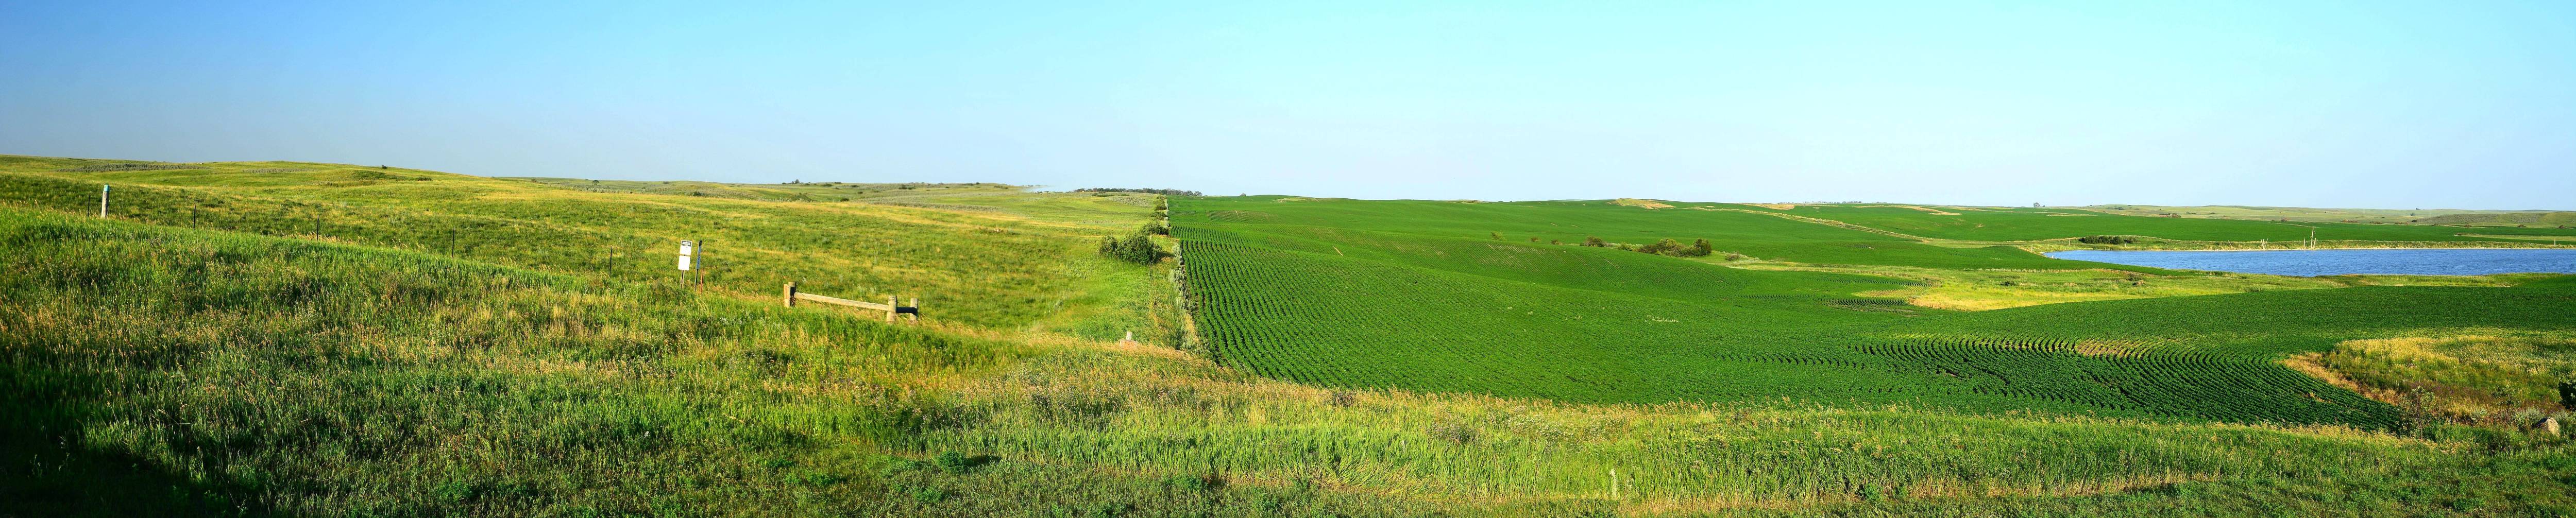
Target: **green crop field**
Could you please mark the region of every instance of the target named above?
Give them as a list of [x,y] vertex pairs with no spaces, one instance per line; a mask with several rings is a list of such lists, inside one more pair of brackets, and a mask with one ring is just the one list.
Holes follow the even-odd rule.
[[[2024,242],[2171,224],[2045,227],[2024,235],[1927,234],[1825,215],[1822,209],[1629,201],[1489,203],[1038,192],[991,184],[808,181],[776,185],[484,177],[405,168],[295,162],[172,163],[0,156],[0,467],[0,516],[1206,516],[1239,517],[1704,516],[2551,516],[2576,512],[2576,444],[2530,428],[2541,418],[2569,419],[2554,382],[2576,377],[2576,276],[2279,278],[2048,260]],[[921,322],[886,324],[876,312],[778,301],[783,282],[833,297],[921,297]],[[1095,254],[1097,240],[1151,227],[1167,213],[1171,235],[1140,238],[1179,258],[1135,264]],[[678,239],[704,240],[705,270],[683,277],[671,264]],[[1708,255],[1631,252],[1665,239],[1710,242]],[[108,217],[97,216],[98,185],[114,185]]]
[[[1185,199],[1174,204],[1174,221],[1202,335],[1225,362],[1267,375],[1330,386],[1477,392],[1591,402],[1730,401],[1893,403],[1989,411],[2021,410],[2262,422],[2394,427],[2397,410],[2278,365],[2290,354],[2323,350],[2338,342],[2424,329],[2479,327],[2535,332],[2576,331],[2571,291],[2547,282],[2523,287],[2394,287],[2286,291],[2058,305],[1969,313],[1913,308],[1860,294],[1896,287],[1884,280],[1844,274],[1714,268],[1700,261],[1606,248],[1547,244],[1596,236],[1615,242],[1709,238],[1719,250],[1740,250],[1789,261],[1941,268],[1995,264],[2026,269],[2050,261],[2005,247],[1947,248],[1822,224],[1738,212],[1636,207],[1596,202],[1488,203],[1329,200],[1248,197]],[[2263,223],[2112,216],[2060,216],[2017,209],[1971,219],[1986,221],[2095,221],[2019,230],[2017,238],[2112,228],[2207,230],[2215,225]],[[1917,221],[1915,208],[1796,208],[1847,222]],[[2104,266],[2056,261],[2060,270]]]

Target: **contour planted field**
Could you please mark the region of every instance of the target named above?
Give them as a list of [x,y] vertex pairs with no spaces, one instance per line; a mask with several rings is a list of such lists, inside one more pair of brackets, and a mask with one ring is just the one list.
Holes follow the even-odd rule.
[[[1641,209],[1598,203],[1479,204],[1405,201],[1306,200],[1255,197],[1175,199],[1173,217],[1201,335],[1225,362],[1273,377],[1332,386],[1461,391],[1594,402],[1718,401],[1847,404],[1901,403],[1994,412],[2020,410],[2250,422],[2333,423],[2382,428],[2396,422],[2398,410],[2279,365],[2290,354],[2323,350],[2339,340],[2468,327],[2545,331],[2576,328],[2576,300],[2560,282],[2509,288],[2386,287],[2268,292],[2050,305],[1972,313],[1915,308],[1863,295],[1902,283],[1868,276],[1735,269],[1699,261],[1600,247],[1546,244],[1602,235],[1618,242],[1709,237],[1722,250],[1762,250],[1780,257],[1826,258],[1920,267],[1948,267],[1956,256],[1919,252],[1933,247],[1846,228],[1739,212]],[[2056,269],[2092,264],[2058,260]]]
[[[1709,239],[1718,251],[1806,263],[1929,266],[1951,268],[2064,268],[2067,263],[2010,247],[1944,247],[1866,230],[1825,226],[1713,204],[1654,209],[1607,205],[1602,202],[1544,202],[1476,203],[1402,200],[1374,201],[1253,196],[1226,198],[1197,198],[1173,206],[1174,221],[1206,223],[1205,229],[1229,229],[1256,234],[1283,227],[1313,227],[1332,230],[1366,230],[1409,235],[1489,239],[1499,233],[1503,241],[1575,244],[1594,236],[1613,243],[1645,244],[1661,239]],[[2137,269],[2129,266],[2086,263],[2096,268]]]

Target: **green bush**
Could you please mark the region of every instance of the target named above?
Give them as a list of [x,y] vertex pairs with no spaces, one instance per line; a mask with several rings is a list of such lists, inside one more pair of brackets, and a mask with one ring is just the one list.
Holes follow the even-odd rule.
[[1102,237],[1098,246],[1098,253],[1106,257],[1140,265],[1153,263],[1169,255],[1157,245],[1153,243],[1149,235],[1141,232],[1121,238]]
[[1691,245],[1684,245],[1673,239],[1666,238],[1650,244],[1637,247],[1636,251],[1646,253],[1678,257],[1694,257],[1705,256],[1713,253],[1712,246],[1704,239],[1700,239]]

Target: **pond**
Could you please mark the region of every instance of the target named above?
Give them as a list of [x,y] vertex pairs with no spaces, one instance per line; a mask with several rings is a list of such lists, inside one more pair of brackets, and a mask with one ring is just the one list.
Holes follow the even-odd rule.
[[2576,273],[2576,249],[2327,249],[2319,250],[2185,251],[2077,250],[2045,253],[2053,258],[2166,268],[2300,276],[2356,274],[2472,275],[2527,272]]

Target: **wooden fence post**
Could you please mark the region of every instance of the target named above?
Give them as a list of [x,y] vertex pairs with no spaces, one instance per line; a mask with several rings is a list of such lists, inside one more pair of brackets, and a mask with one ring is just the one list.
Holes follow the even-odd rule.
[[791,282],[784,284],[782,301],[785,307],[794,307],[796,291],[796,283]]
[[908,305],[914,308],[916,312],[904,314],[908,322],[917,322],[918,318],[918,309],[919,305],[917,297],[909,299]]
[[99,217],[104,218],[108,217],[110,184],[102,184],[100,204],[100,210]]
[[889,295],[886,305],[887,305],[885,320],[886,323],[893,323],[895,319],[897,299],[893,296]]

